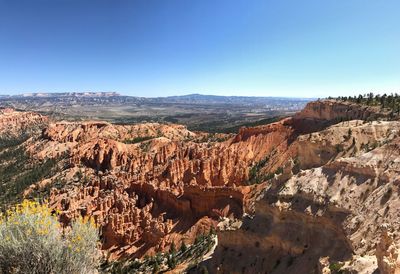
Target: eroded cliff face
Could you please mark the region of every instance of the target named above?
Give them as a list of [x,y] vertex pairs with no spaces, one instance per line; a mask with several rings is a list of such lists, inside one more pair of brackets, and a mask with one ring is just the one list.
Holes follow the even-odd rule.
[[25,112],[17,111],[13,109],[9,108],[4,108],[0,110],[0,136],[3,138],[14,137],[23,133],[25,133],[35,127],[39,127],[43,126],[48,123],[48,117],[36,113],[30,112]]
[[223,231],[218,233],[219,244],[212,258],[203,264],[214,273],[313,273],[319,258],[323,255],[335,260],[341,260],[350,258],[352,249],[339,224],[346,215],[334,212],[327,216],[314,216],[302,211],[286,210],[274,205],[270,197],[266,196],[256,203],[256,212],[253,218],[245,219],[240,229],[233,231]]
[[[271,184],[267,187],[262,199],[256,203],[256,213],[252,219],[246,219],[239,230],[219,233],[219,245],[212,259],[203,263],[209,270],[216,269],[218,273],[307,273],[336,273],[340,270],[344,273],[374,273],[378,270],[382,273],[396,273],[400,272],[398,255],[399,237],[399,198],[400,160],[399,121],[377,121],[369,122],[353,120],[335,124],[320,131],[299,135],[289,146],[288,151],[293,150],[291,155],[296,155],[300,171],[296,174],[291,174],[288,180],[277,184]],[[314,108],[303,112],[313,117]],[[242,250],[246,250],[245,257]]]
[[298,137],[292,149],[296,150],[295,154],[297,155],[300,168],[304,170],[314,167],[319,167],[335,159],[360,155],[365,152],[373,149],[396,138],[399,134],[400,127],[398,121],[377,121],[367,122],[360,120],[352,120],[339,123],[317,132],[302,135]]
[[[287,140],[293,133],[293,129],[281,123],[272,124],[254,129],[242,130],[238,135],[223,142],[208,142],[203,133],[194,133],[181,126],[174,125],[146,124],[131,126],[120,126],[97,122],[61,123],[52,124],[44,131],[40,142],[32,142],[27,149],[39,158],[54,157],[64,157],[67,168],[53,177],[30,188],[26,193],[55,185],[59,186],[51,190],[49,204],[62,212],[61,219],[66,223],[79,215],[93,216],[100,225],[104,239],[102,248],[112,253],[112,257],[131,255],[138,257],[167,249],[172,243],[179,244],[183,241],[190,244],[198,234],[209,230],[222,217],[241,218],[245,212],[252,212],[254,199],[263,186],[247,186],[248,168],[273,151],[284,151],[287,147]],[[131,144],[125,142],[140,137],[152,137],[146,140]]]
[[[369,257],[371,262],[370,269],[374,271],[377,267],[376,258],[382,257],[387,252],[393,272],[397,268],[395,255],[390,255],[394,247],[388,247],[384,253],[385,245],[378,244],[382,241],[382,229],[393,231],[399,231],[399,213],[398,209],[400,205],[399,194],[399,138],[394,138],[386,144],[354,157],[343,157],[324,165],[324,166],[303,171],[290,179],[278,190],[270,190],[268,196],[275,196],[277,200],[272,202],[271,206],[280,208],[282,212],[291,211],[299,212],[320,218],[318,216],[327,216],[332,219],[333,213],[345,216],[342,221],[335,221],[336,225],[341,229],[343,234],[350,243],[351,249],[354,254],[353,258],[344,258],[338,260],[345,262],[344,271],[351,271],[356,258]],[[394,244],[399,242],[399,235],[391,235]],[[384,263],[379,263],[379,269],[384,273],[391,273],[381,267]],[[330,263],[336,263],[338,259],[330,257]],[[322,253],[322,257],[331,255]],[[377,246],[381,247],[377,252]]]
[[391,116],[390,111],[381,110],[379,107],[365,106],[353,103],[334,100],[319,100],[312,102],[308,103],[305,108],[294,116],[294,119],[299,120],[312,120],[321,122],[326,123],[333,123],[346,120],[362,120],[369,121],[388,118]]
[[395,236],[394,233],[388,231],[386,226],[382,227],[382,231],[381,239],[377,246],[376,251],[376,256],[380,273],[385,274],[396,274],[400,273],[400,256],[399,258],[400,251],[399,242],[395,240]]
[[172,140],[179,140],[196,136],[196,134],[187,130],[185,126],[179,125],[167,125],[155,123],[150,123],[134,125],[114,125],[106,122],[88,121],[86,122],[63,122],[55,123],[48,127],[43,133],[43,137],[52,141],[63,142],[83,142],[95,139],[110,139],[122,142],[132,140],[130,139],[141,137],[149,137],[153,138],[163,136]]
[[[78,216],[94,216],[101,229],[103,250],[109,253],[111,259],[126,257],[141,257],[170,249],[172,242],[179,247],[182,242],[191,244],[197,235],[215,227],[221,230],[218,234],[219,243],[212,258],[205,263],[211,273],[257,273],[261,272],[276,273],[329,273],[336,262],[343,271],[370,273],[378,268],[385,273],[395,273],[397,258],[398,235],[392,232],[398,230],[398,218],[399,144],[400,121],[389,121],[390,115],[381,110],[327,100],[310,103],[303,111],[291,118],[267,125],[251,128],[242,128],[234,137],[226,136],[225,141],[215,141],[206,134],[191,132],[182,126],[151,123],[136,125],[117,125],[101,122],[86,122],[78,123],[60,122],[49,125],[38,139],[26,141],[27,150],[34,159],[58,158],[62,164],[55,175],[29,187],[24,194],[28,197],[34,192],[50,189],[49,205],[61,211],[61,221],[66,224]],[[390,234],[390,241],[383,237],[381,223]],[[241,228],[237,229],[240,220],[244,220]]]

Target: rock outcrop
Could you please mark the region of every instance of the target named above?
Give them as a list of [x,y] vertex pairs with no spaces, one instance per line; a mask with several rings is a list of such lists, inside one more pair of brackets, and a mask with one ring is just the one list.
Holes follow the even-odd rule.
[[36,113],[30,112],[25,112],[17,111],[13,109],[9,108],[0,109],[0,136],[4,136],[9,137],[16,136],[27,131],[28,131],[34,127],[41,126],[45,125],[48,121],[47,117]]
[[[395,233],[381,237],[381,223],[393,231],[399,231],[400,227],[398,211],[400,204],[399,194],[400,162],[399,129],[400,121],[370,121],[352,120],[335,124],[321,130],[305,133],[299,128],[297,132],[301,132],[295,140],[291,141],[286,152],[295,156],[299,171],[291,175],[287,181],[269,185],[264,196],[256,205],[255,217],[246,219],[239,230],[219,233],[219,245],[212,259],[204,263],[209,269],[219,273],[231,272],[256,273],[263,271],[270,273],[339,273],[374,273],[378,270],[382,273],[396,273],[398,266],[398,250],[399,236]],[[307,109],[292,120],[295,126],[304,125],[295,120],[306,114],[305,119],[321,119],[311,109]],[[329,114],[322,114],[321,122],[329,126],[328,120],[335,116],[330,109]],[[355,111],[356,115],[347,118],[363,118],[372,117]],[[242,249],[246,249],[246,256],[243,255]],[[325,102],[318,102],[320,107]]]
[[377,246],[376,251],[376,255],[379,269],[381,274],[396,274],[400,273],[400,249],[399,245],[395,241],[392,233],[388,232],[387,228],[384,228],[381,237],[381,239]]
[[[208,230],[220,218],[241,218],[245,212],[252,212],[255,193],[262,191],[260,186],[246,186],[249,167],[264,157],[273,150],[285,149],[285,141],[293,131],[280,123],[261,127],[256,131],[244,129],[235,137],[224,142],[201,142],[204,138],[204,133],[194,133],[179,125],[144,124],[133,126],[120,126],[99,122],[51,124],[43,133],[41,141],[30,144],[28,150],[39,158],[54,157],[64,157],[69,168],[51,178],[49,185],[61,181],[62,188],[52,190],[49,201],[52,206],[62,211],[61,219],[66,223],[80,215],[94,217],[101,226],[104,239],[103,248],[116,256],[131,254],[140,257],[149,252],[165,250],[172,241],[180,242],[183,237],[187,243],[193,241],[198,231]],[[139,140],[134,143],[125,142],[132,139]]]
[[361,105],[349,102],[345,102],[334,100],[319,100],[308,103],[305,108],[294,116],[294,120],[314,120],[319,121],[325,123],[335,123],[343,121],[354,120],[362,120],[369,121],[390,118],[390,112],[382,110],[378,107],[366,106],[361,106]]
[[304,110],[293,117],[266,125],[250,128],[241,128],[238,134],[223,141],[211,140],[206,133],[191,132],[183,126],[152,123],[136,125],[118,125],[102,122],[60,122],[49,125],[39,137],[26,143],[27,151],[36,159],[59,158],[64,167],[50,178],[30,187],[26,194],[52,186],[48,204],[61,211],[60,219],[65,225],[78,216],[92,216],[100,226],[102,234],[102,248],[114,259],[126,256],[141,257],[170,249],[171,244],[191,243],[199,233],[203,233],[214,227],[228,230],[218,232],[218,244],[213,256],[204,264],[214,273],[236,272],[257,273],[264,270],[270,273],[328,273],[338,269],[352,273],[368,273],[379,268],[382,273],[390,273],[397,268],[397,250],[399,235],[390,233],[390,238],[380,237],[381,231],[378,225],[384,223],[393,231],[399,230],[400,136],[400,122],[390,120],[390,114],[374,108],[328,100],[309,103]]

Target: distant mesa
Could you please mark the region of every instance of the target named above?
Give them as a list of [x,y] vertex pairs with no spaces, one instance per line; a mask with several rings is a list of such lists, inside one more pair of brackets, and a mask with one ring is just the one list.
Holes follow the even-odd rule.
[[38,93],[24,93],[20,95],[16,95],[12,97],[69,97],[73,96],[80,97],[105,97],[116,96],[120,96],[120,94],[116,92],[73,92],[57,93],[53,93],[42,92]]

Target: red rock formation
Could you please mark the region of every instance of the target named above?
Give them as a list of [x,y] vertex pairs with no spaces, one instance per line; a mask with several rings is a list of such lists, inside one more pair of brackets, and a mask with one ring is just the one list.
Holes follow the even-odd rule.
[[[176,125],[147,124],[122,126],[101,122],[70,123],[64,122],[50,125],[43,133],[40,141],[30,144],[28,150],[38,158],[64,156],[67,169],[55,175],[50,181],[61,182],[61,187],[52,189],[49,201],[50,205],[62,211],[61,220],[66,223],[79,215],[93,216],[101,227],[104,249],[110,251],[114,257],[129,255],[137,257],[166,249],[171,243],[184,240],[189,244],[199,231],[207,230],[223,217],[239,218],[245,213],[253,212],[256,193],[260,192],[271,182],[278,186],[292,176],[292,169],[296,164],[296,159],[300,159],[300,168],[323,165],[347,153],[337,151],[336,145],[345,143],[347,148],[361,147],[352,144],[353,139],[342,140],[349,127],[344,125],[340,128],[331,127],[318,133],[313,131],[321,129],[338,117],[346,119],[371,117],[370,110],[344,104],[336,106],[329,101],[310,103],[305,110],[293,118],[289,118],[268,125],[251,128],[242,128],[237,135],[224,142],[199,142],[205,136],[188,131],[185,127]],[[283,174],[262,185],[247,186],[249,168],[264,158],[268,160],[258,173],[273,172],[283,167]],[[371,125],[371,134],[364,134],[366,128],[360,123],[352,136],[358,141],[387,137],[387,129],[394,125]],[[144,142],[136,137],[152,137]],[[336,162],[329,165],[333,167],[344,163]],[[325,151],[329,152],[323,157],[318,156]],[[131,145],[128,140],[139,140]],[[333,130],[341,133],[332,135]],[[306,148],[313,148],[310,154]],[[328,136],[334,136],[331,141]]]
[[381,111],[378,107],[362,106],[358,104],[333,100],[319,100],[308,103],[305,108],[294,116],[294,119],[310,119],[326,121],[361,120],[376,120],[380,118],[386,118],[390,116],[390,112]]
[[48,122],[48,118],[39,114],[31,112],[24,112],[16,111],[10,108],[6,108],[4,109],[0,109],[0,135],[10,135],[15,136],[32,127],[42,125]]
[[[198,143],[187,141],[187,137],[196,138],[197,134],[187,131],[184,127],[173,125],[146,124],[135,126],[119,126],[97,122],[88,123],[59,123],[51,125],[43,132],[42,144],[32,144],[30,151],[41,157],[55,156],[54,152],[63,151],[71,168],[52,178],[68,183],[59,190],[53,189],[50,198],[50,204],[63,212],[61,218],[67,224],[72,218],[82,215],[93,216],[100,225],[104,239],[103,248],[110,251],[115,256],[130,254],[141,257],[148,252],[164,250],[173,241],[177,241],[183,237],[187,243],[193,242],[197,229],[208,230],[216,219],[227,216],[240,218],[246,210],[251,211],[252,204],[250,200],[255,198],[254,192],[261,189],[242,185],[247,178],[248,167],[254,162],[259,160],[285,140],[292,131],[280,124],[262,127],[257,131],[243,129],[235,138],[222,143]],[[127,144],[120,141],[139,136],[144,136],[143,132],[154,135],[153,139],[133,144]],[[84,178],[77,178],[79,172]]]

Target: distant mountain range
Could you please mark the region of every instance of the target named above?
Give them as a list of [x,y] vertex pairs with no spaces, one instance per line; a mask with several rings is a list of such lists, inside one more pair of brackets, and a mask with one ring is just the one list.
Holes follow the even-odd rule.
[[302,98],[280,97],[274,97],[270,96],[266,97],[252,96],[226,96],[214,95],[192,94],[178,96],[156,97],[143,97],[122,95],[116,92],[77,92],[55,93],[46,93],[27,93],[16,95],[0,95],[0,99],[8,101],[18,101],[26,99],[36,101],[51,99],[71,100],[93,98],[100,98],[109,101],[110,98],[113,101],[120,101],[124,103],[159,103],[188,104],[219,104],[226,105],[224,104],[235,105],[263,105],[267,104],[270,105],[281,104],[286,101],[295,102],[306,102],[316,99],[314,98]]
[[180,96],[158,97],[151,98],[147,97],[138,97],[121,95],[115,92],[87,92],[81,93],[69,92],[67,93],[29,93],[18,95],[0,97],[0,107],[13,108],[19,110],[39,112],[43,114],[55,116],[59,119],[85,119],[104,120],[116,123],[125,124],[148,122],[176,123],[186,125],[191,130],[214,132],[236,132],[240,126],[253,126],[270,122],[278,117],[286,117],[302,109],[310,99],[300,98],[268,97],[228,96],[193,94]]
[[79,97],[105,97],[116,96],[120,96],[120,94],[116,92],[74,92],[54,93],[41,92],[37,93],[26,93],[14,95],[0,95],[0,98],[27,98],[31,97],[36,98],[40,98],[59,97],[74,97],[72,96]]
[[241,104],[239,105],[248,104],[261,104],[270,103],[276,101],[289,101],[287,100],[294,101],[310,101],[315,99],[313,98],[300,98],[280,97],[276,97],[268,96],[270,97],[250,96],[226,96],[214,95],[192,94],[177,96],[160,97],[154,98],[157,100],[174,103],[178,103],[182,102],[202,104],[202,103],[206,104],[210,103],[221,104]]

